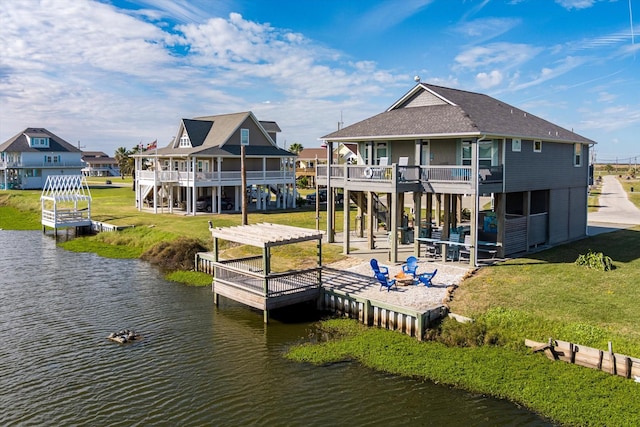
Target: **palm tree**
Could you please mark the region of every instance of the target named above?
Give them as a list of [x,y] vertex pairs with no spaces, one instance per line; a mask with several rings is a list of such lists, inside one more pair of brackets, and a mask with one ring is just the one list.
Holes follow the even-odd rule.
[[124,147],[120,147],[116,149],[114,157],[117,163],[120,170],[120,175],[124,180],[124,176],[130,174],[132,170],[131,166],[131,160],[130,156],[131,152]]
[[294,143],[290,145],[289,150],[291,152],[297,155],[305,148],[299,143]]

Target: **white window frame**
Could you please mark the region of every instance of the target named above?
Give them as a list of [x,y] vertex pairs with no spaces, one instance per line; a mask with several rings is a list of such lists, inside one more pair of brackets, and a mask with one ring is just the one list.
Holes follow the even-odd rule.
[[533,152],[540,153],[542,150],[542,141],[540,140],[534,140],[533,143]]
[[249,129],[243,128],[241,128],[240,133],[240,144],[245,146],[249,145],[250,141]]
[[190,140],[188,135],[185,130],[180,139],[179,146],[180,147],[191,147],[191,145]]
[[[489,167],[493,166],[494,148],[493,140],[487,140],[485,141],[480,141],[479,144],[482,145],[490,145],[491,148],[490,153],[490,157],[479,157],[479,165],[482,167]],[[468,148],[468,153],[470,157],[472,152],[471,144],[475,141],[469,140],[461,140],[461,164],[465,166],[471,166],[472,157],[465,158],[465,148]],[[480,146],[478,146],[478,156],[480,156]],[[487,166],[487,161],[489,163]]]
[[583,150],[582,144],[578,143],[575,143],[574,146],[573,159],[574,157],[573,162],[575,167],[581,167],[582,165],[582,148]]
[[515,152],[521,152],[521,139],[519,138],[513,138],[512,141],[512,151]]

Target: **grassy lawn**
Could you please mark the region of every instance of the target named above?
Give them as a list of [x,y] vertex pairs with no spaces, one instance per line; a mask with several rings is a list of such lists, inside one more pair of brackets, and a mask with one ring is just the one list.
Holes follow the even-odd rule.
[[[629,199],[634,205],[640,209],[640,178],[632,179],[618,178],[618,179],[627,193]],[[630,190],[633,188],[633,192]]]

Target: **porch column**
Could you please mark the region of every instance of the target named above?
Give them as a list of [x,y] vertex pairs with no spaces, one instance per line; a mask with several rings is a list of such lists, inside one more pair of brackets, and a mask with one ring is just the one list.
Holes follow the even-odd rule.
[[349,254],[350,236],[350,211],[349,207],[350,201],[350,190],[345,188],[344,191],[343,214],[343,232],[344,236],[343,241],[343,254]]
[[421,218],[422,194],[421,192],[413,192],[413,198],[414,224],[413,228],[414,238],[414,255],[418,258],[420,255],[420,243],[418,240],[420,230]]
[[497,231],[496,242],[498,246],[497,249],[498,250],[497,254],[499,258],[504,258],[504,245],[505,237],[506,215],[506,193],[495,193],[495,208],[497,220]]
[[[375,244],[374,231],[377,230],[377,221],[376,216],[373,211],[373,192],[369,191],[367,193],[367,214],[366,212],[367,220],[368,249],[375,249]],[[374,220],[376,222],[374,225]]]
[[442,225],[441,219],[442,213],[442,194],[437,194],[435,195],[436,199],[436,218],[435,222],[436,226],[441,227]]
[[529,246],[530,248],[529,239],[530,225],[531,217],[530,219],[531,211],[531,191],[526,191],[524,194],[524,203],[523,210],[526,220],[525,238],[526,246],[526,251],[529,252]]
[[362,207],[364,202],[363,197],[364,193],[361,191],[357,193],[357,217],[358,223],[356,233],[357,231],[357,237],[362,238],[364,235],[364,222],[363,211]]
[[[335,228],[334,230],[335,211],[333,192],[331,188],[331,168],[333,160],[333,142],[327,140],[327,211],[327,242],[331,243],[335,242]],[[316,193],[316,198],[319,199],[319,193]]]
[[428,233],[427,237],[431,237],[431,227],[433,220],[433,198],[434,194],[432,193],[427,193],[426,202],[426,218]]
[[472,154],[471,171],[471,176],[473,180],[473,195],[474,201],[471,216],[471,227],[470,234],[473,248],[470,250],[469,263],[472,266],[476,266],[478,257],[478,227],[480,195],[479,192],[479,176],[478,172],[479,160],[478,139],[471,145]]
[[397,237],[398,221],[398,212],[399,208],[398,203],[398,193],[394,192],[387,195],[387,201],[389,205],[389,215],[391,224],[388,230],[390,233],[390,244],[389,261],[393,263],[397,263],[398,257],[398,241]]

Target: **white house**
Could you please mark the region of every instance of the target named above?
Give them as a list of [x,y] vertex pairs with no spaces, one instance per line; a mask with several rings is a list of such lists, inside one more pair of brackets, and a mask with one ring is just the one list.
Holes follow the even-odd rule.
[[48,176],[59,175],[81,175],[81,171],[84,166],[81,158],[82,154],[81,150],[44,128],[27,128],[0,145],[0,189],[42,189]]

